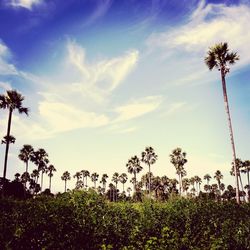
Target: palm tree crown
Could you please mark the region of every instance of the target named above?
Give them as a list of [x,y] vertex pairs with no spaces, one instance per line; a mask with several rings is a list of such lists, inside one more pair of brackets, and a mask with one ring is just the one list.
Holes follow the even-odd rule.
[[236,61],[239,60],[239,57],[236,52],[229,52],[228,45],[226,42],[224,43],[219,43],[210,48],[208,52],[207,53],[207,57],[205,57],[205,62],[209,69],[210,70],[214,69],[212,68],[216,68],[220,71],[225,74],[229,72],[229,68],[228,65],[232,65],[235,64]]

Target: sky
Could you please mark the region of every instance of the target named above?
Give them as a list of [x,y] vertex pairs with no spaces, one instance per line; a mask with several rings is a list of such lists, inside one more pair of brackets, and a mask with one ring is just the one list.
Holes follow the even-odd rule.
[[[250,0],[227,1],[183,0],[81,0],[0,0],[0,93],[4,94],[9,89],[15,89],[25,96],[23,105],[31,109],[28,117],[14,113],[11,132],[16,138],[16,143],[10,147],[7,175],[11,180],[16,172],[25,172],[25,164],[18,159],[18,153],[24,144],[31,144],[35,149],[43,148],[48,152],[50,161],[57,170],[52,180],[52,192],[64,191],[64,184],[60,177],[66,169],[73,175],[82,169],[109,175],[108,184],[114,172],[127,173],[126,164],[130,157],[136,155],[140,156],[146,146],[152,146],[159,158],[152,168],[153,175],[166,175],[171,178],[177,178],[174,167],[170,162],[169,155],[174,148],[181,147],[187,154],[188,162],[185,167],[189,178],[195,175],[202,177],[208,172],[212,177],[217,169],[222,170],[224,184],[234,184],[234,179],[230,175],[232,153],[219,73],[217,70],[209,71],[203,61],[209,48],[218,42],[228,42],[229,48],[239,54],[240,60],[232,67],[226,79],[235,139],[237,157],[243,160],[250,159],[250,104],[250,55],[249,51],[250,35],[248,31],[250,16]],[[0,110],[0,137],[6,135],[8,110]],[[0,170],[2,174],[5,148],[2,144],[0,158]],[[76,180],[72,178],[67,187],[73,188]],[[144,164],[140,175],[149,171]],[[44,179],[44,187],[48,187],[48,178]],[[30,164],[30,170],[36,169],[34,165]]]

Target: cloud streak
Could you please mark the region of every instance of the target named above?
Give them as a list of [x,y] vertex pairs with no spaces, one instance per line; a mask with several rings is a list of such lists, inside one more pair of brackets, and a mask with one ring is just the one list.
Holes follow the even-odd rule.
[[8,2],[8,6],[9,5],[13,7],[18,7],[16,8],[20,7],[25,8],[29,10],[32,10],[32,8],[34,5],[38,5],[38,4],[42,3],[43,0],[11,0]]
[[250,17],[250,7],[247,5],[232,5],[228,6],[224,4],[207,4],[202,0],[196,10],[191,14],[187,23],[168,31],[160,33],[156,33],[150,36],[147,42],[148,46],[169,49],[191,53],[196,53],[200,55],[205,53],[209,47],[216,43],[225,41],[228,42],[230,47],[239,52],[241,56],[241,60],[238,65],[244,66],[250,62],[250,56],[248,52],[248,45],[250,42],[250,34],[244,29],[247,27]]

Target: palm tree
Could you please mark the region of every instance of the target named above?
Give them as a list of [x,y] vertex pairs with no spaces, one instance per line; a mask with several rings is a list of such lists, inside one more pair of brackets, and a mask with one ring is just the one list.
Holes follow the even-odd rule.
[[124,186],[128,179],[128,177],[126,173],[122,173],[119,177],[119,181],[122,183],[123,187],[123,194],[125,192],[124,187]]
[[[37,167],[37,170],[40,172],[42,172],[41,179],[41,190],[42,192],[43,180],[43,175],[46,171],[47,173],[47,165],[49,162],[48,157],[48,153],[43,149],[41,148],[36,151],[35,151],[31,154],[30,159]],[[38,182],[38,177],[37,180]]]
[[215,173],[214,177],[218,183],[218,187],[220,187],[221,181],[223,178],[223,176],[220,170],[217,170]]
[[90,177],[90,172],[87,170],[82,170],[81,172],[83,176],[83,180],[85,176],[85,187],[87,188],[88,187],[87,184],[87,177]]
[[91,177],[91,181],[94,182],[94,188],[96,188],[96,181],[98,180],[99,174],[98,175],[95,171],[94,173],[92,173],[90,177]]
[[[26,171],[28,174],[28,163],[31,158],[32,155],[34,151],[33,147],[30,145],[26,145],[28,144],[22,146],[24,147],[20,150],[19,156],[18,154],[19,159],[23,161],[26,165]],[[26,188],[26,184],[25,182],[25,186]]]
[[[15,90],[8,90],[6,93],[6,95],[0,95],[0,108],[3,109],[8,109],[9,113],[8,119],[7,134],[7,138],[9,138],[10,134],[12,117],[13,111],[16,110],[21,114],[24,113],[27,115],[28,115],[28,108],[24,107],[23,108],[23,103],[24,97],[19,93]],[[6,140],[6,146],[4,164],[3,178],[4,180],[6,179],[7,163],[9,147],[9,140]]]
[[224,100],[225,107],[227,115],[228,122],[230,134],[233,156],[234,168],[234,172],[236,184],[236,199],[238,203],[240,203],[239,192],[239,185],[237,172],[236,165],[236,153],[234,139],[233,135],[233,131],[230,113],[228,99],[227,95],[226,82],[225,78],[230,69],[228,66],[234,64],[238,59],[239,61],[239,57],[236,52],[229,52],[228,45],[227,43],[219,43],[210,48],[208,52],[207,53],[207,57],[205,57],[205,62],[209,69],[210,71],[214,68],[216,68],[220,71]]
[[240,159],[238,158],[237,157],[235,162],[232,162],[232,168],[230,172],[231,175],[234,175],[234,166],[235,164],[233,163],[236,163],[236,169],[238,178],[237,178],[239,181],[241,186],[242,192],[241,191],[239,195],[240,197],[242,193],[243,197],[244,201],[245,201],[244,189],[241,176],[240,172],[241,172],[240,170],[244,169],[244,162]]
[[61,177],[61,178],[65,183],[65,191],[63,192],[66,192],[66,189],[67,181],[71,179],[70,173],[67,171],[66,172],[65,171]]
[[249,173],[250,171],[250,160],[245,160],[247,161],[244,161],[242,165],[242,169],[240,171],[245,174],[247,175],[247,185],[250,185]]
[[78,172],[78,170],[75,174],[74,176],[73,174],[73,178],[76,178],[76,185],[75,185],[77,189],[81,187],[83,183],[80,179],[81,179],[82,173],[83,172]]
[[37,184],[39,176],[39,171],[36,169],[32,171],[34,172],[31,173],[31,178],[33,178]]
[[140,164],[140,159],[136,156],[129,158],[127,165],[126,163],[126,167],[127,167],[129,173],[132,174],[134,174],[134,192],[136,189],[136,174],[140,172],[143,169]]
[[179,190],[181,196],[182,184],[182,178],[186,173],[184,169],[184,166],[187,162],[186,156],[186,152],[182,152],[182,149],[180,148],[175,148],[170,155],[170,161],[174,166],[176,169],[176,173],[178,174],[179,178]]
[[186,193],[187,196],[187,192],[189,188],[190,184],[190,182],[188,178],[183,178],[182,183],[183,192],[184,190]]
[[103,189],[105,193],[106,191],[106,185],[108,177],[108,175],[107,174],[103,174],[100,182],[101,183],[103,184]]
[[155,153],[153,148],[151,147],[147,147],[146,146],[145,151],[142,152],[142,157],[141,161],[145,163],[147,166],[148,164],[149,172],[149,196],[151,199],[151,168],[150,170],[151,165],[155,163],[158,158],[158,157]]
[[57,171],[56,170],[56,168],[51,164],[50,164],[47,169],[48,170],[49,182],[49,189],[51,192],[51,179],[53,176],[53,172]]
[[207,174],[202,178],[205,180],[207,180],[207,185],[209,185],[209,182],[212,177],[208,174]]
[[112,177],[112,180],[115,184],[115,190],[116,196],[114,200],[115,201],[117,201],[117,185],[119,181],[119,173],[115,172]]

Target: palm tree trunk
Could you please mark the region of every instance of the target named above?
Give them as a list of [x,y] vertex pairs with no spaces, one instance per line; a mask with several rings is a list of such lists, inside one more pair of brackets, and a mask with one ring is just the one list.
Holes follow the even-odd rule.
[[134,193],[136,190],[136,173],[134,171]]
[[42,171],[41,180],[41,191],[42,193],[43,183],[43,173]]
[[224,103],[227,115],[229,128],[230,133],[230,137],[233,154],[234,170],[235,177],[236,191],[236,197],[237,203],[240,203],[239,190],[239,184],[237,172],[236,159],[236,153],[234,140],[233,133],[231,118],[230,113],[228,99],[227,94],[225,77],[225,73],[223,69],[221,69],[221,74],[223,93],[224,99]]
[[66,191],[66,184],[67,180],[65,180],[65,193]]
[[115,196],[115,200],[116,202],[118,197],[116,196],[118,196],[117,191],[117,183],[116,183]]
[[51,192],[51,175],[49,178],[49,188]]
[[124,192],[124,187],[125,183],[123,183],[123,194]]
[[87,175],[86,178],[86,183],[85,187],[87,188]]
[[[248,187],[250,185],[249,171],[248,169],[247,171],[247,179]],[[250,188],[248,188],[248,189],[249,189]]]
[[7,133],[6,148],[5,153],[4,168],[3,177],[4,181],[6,179],[7,163],[8,156],[9,146],[9,139],[11,126],[12,114],[13,111],[11,107],[9,110],[8,125],[7,129]]
[[150,164],[151,163],[148,164],[149,168],[149,197],[151,200],[151,171],[150,166],[151,168]]
[[[26,163],[26,173],[28,173],[28,160]],[[26,177],[25,184],[25,189],[27,185],[27,179]]]
[[239,178],[242,191],[243,200],[245,201],[244,189],[241,176],[239,172]]
[[179,191],[181,197],[181,185],[180,174],[178,175],[179,179]]

